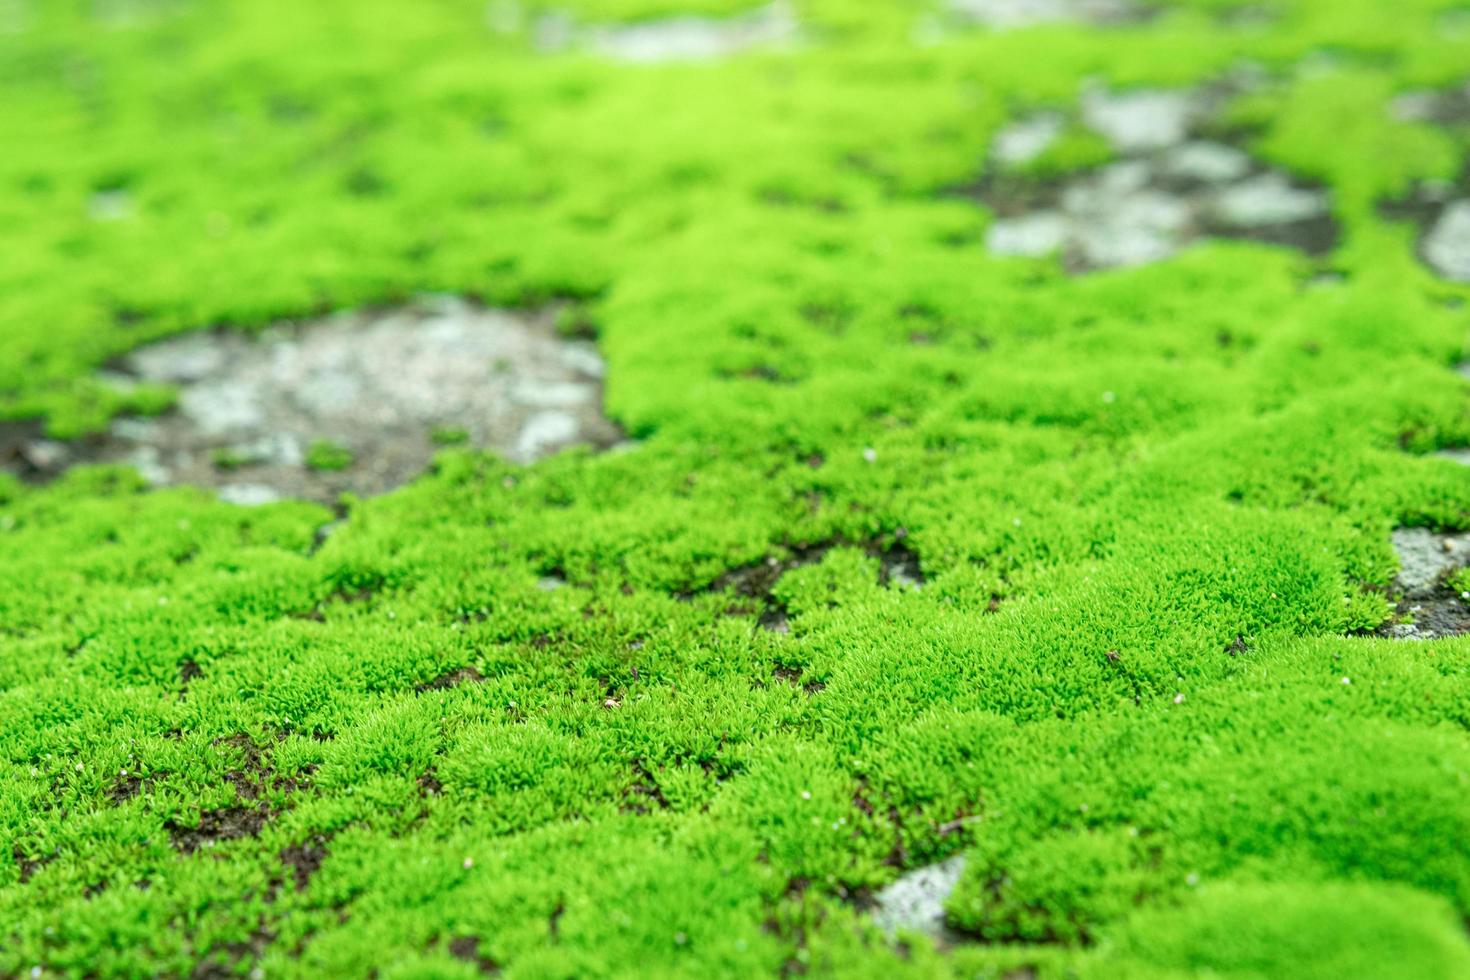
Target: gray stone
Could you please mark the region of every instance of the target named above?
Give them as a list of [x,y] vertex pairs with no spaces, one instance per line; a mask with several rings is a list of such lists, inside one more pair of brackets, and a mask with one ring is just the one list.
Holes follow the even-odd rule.
[[254,379],[238,380],[228,377],[220,377],[201,381],[181,391],[179,402],[180,411],[207,437],[221,437],[258,431],[266,427],[267,409],[266,399],[274,393],[270,387],[256,383]]
[[[576,443],[607,447],[620,441],[620,432],[601,415],[603,364],[593,343],[562,337],[555,328],[555,308],[526,313],[487,309],[450,297],[432,297],[398,309],[339,314],[308,322],[280,324],[255,338],[224,331],[187,334],[142,348],[120,360],[128,384],[163,383],[179,386],[177,409],[157,418],[115,419],[102,446],[87,445],[86,460],[132,464],[155,485],[194,483],[218,488],[224,500],[252,505],[292,496],[332,501],[342,492],[381,493],[422,473],[437,450],[433,437],[438,430],[463,431],[471,445],[494,449],[515,462],[526,463]],[[353,461],[342,470],[316,471],[307,465],[311,445],[319,440],[348,450]]]
[[143,348],[128,355],[127,364],[134,375],[165,383],[193,383],[219,372],[225,363],[227,348],[207,333],[185,334],[171,341]]
[[938,939],[947,939],[945,904],[959,882],[965,866],[965,859],[961,854],[938,864],[908,872],[874,896],[876,905],[872,913],[873,922],[893,939],[902,931],[919,932]]
[[1141,89],[1116,92],[1093,86],[1085,92],[1082,101],[1082,112],[1085,123],[1102,135],[1120,152],[1129,153],[1157,150],[1183,142],[1198,111],[1193,94],[1183,90]]
[[46,439],[35,439],[24,442],[19,448],[19,455],[23,460],[37,471],[43,473],[52,473],[64,469],[71,457],[71,452],[66,444]]
[[1190,212],[1187,204],[1170,195],[1152,192],[1140,192],[1117,201],[1110,209],[1096,213],[1091,220],[1079,223],[1077,241],[1082,261],[1089,266],[1099,268],[1133,266],[1162,259],[1179,250],[1190,221]]
[[1071,230],[1068,219],[1059,212],[1033,212],[1016,218],[998,219],[988,227],[986,241],[987,247],[993,254],[1011,256],[1041,257],[1059,252],[1068,240]]
[[623,24],[581,25],[565,14],[549,15],[537,21],[535,32],[537,46],[546,52],[584,47],[611,59],[633,63],[715,60],[755,48],[787,45],[798,39],[799,27],[788,0],[778,1],[745,14],[722,18],[686,15]]
[[1458,282],[1470,282],[1470,199],[1455,200],[1446,207],[1424,240],[1423,247],[1424,257],[1437,272],[1446,278]]
[[1430,121],[1435,117],[1439,102],[1437,94],[1427,90],[1416,90],[1402,93],[1394,98],[1390,104],[1391,114],[1400,121],[1413,122],[1423,122]]
[[1393,117],[1401,121],[1449,126],[1470,123],[1470,83],[1464,83],[1457,86],[1439,90],[1415,90],[1402,93],[1395,97],[1390,104],[1390,111]]
[[514,456],[524,460],[534,459],[575,441],[579,430],[579,421],[574,415],[561,411],[545,411],[532,416],[527,422],[515,444]]
[[1409,599],[1427,598],[1433,595],[1438,584],[1445,574],[1470,564],[1470,533],[1449,535],[1439,534],[1421,526],[1394,529],[1391,539],[1400,561],[1400,570],[1395,583]]
[[1117,200],[1145,189],[1153,178],[1153,169],[1146,160],[1125,160],[1107,165],[1094,175],[1085,174],[1066,188],[1062,196],[1063,205],[1070,213],[1095,214],[1109,209]]
[[1215,217],[1226,224],[1238,228],[1284,224],[1319,217],[1328,212],[1327,198],[1322,192],[1294,187],[1285,175],[1269,171],[1223,190],[1213,202],[1212,211]]
[[218,496],[222,501],[240,506],[261,506],[277,502],[282,499],[281,493],[271,486],[260,484],[250,484],[243,483],[222,485],[218,490]]
[[1141,5],[1131,0],[950,0],[950,12],[965,20],[994,29],[1014,29],[1050,23],[1072,22],[1089,23],[1105,23],[1140,19],[1146,12]]
[[1162,162],[1163,173],[1175,178],[1213,184],[1233,181],[1245,177],[1252,169],[1251,159],[1244,153],[1230,146],[1209,141],[1195,140],[1170,149]]
[[[1330,221],[1324,193],[1298,188],[1284,175],[1268,171],[1250,176],[1251,160],[1232,148],[1197,141],[1164,152],[1130,156],[1090,173],[1084,172],[1054,191],[1056,203],[996,219],[987,231],[987,247],[993,254],[1036,257],[1062,252],[1074,268],[1090,269],[1140,265],[1166,258],[1208,233],[1283,240],[1275,229],[1302,227],[1295,222]],[[1308,250],[1320,247],[1309,236],[1285,239]]]
[[992,158],[1002,166],[1016,167],[1030,162],[1043,154],[1062,134],[1065,124],[1064,118],[1058,113],[1041,113],[1005,126],[995,137],[992,146]]
[[1403,621],[1393,622],[1379,631],[1383,635],[1402,640],[1425,641],[1462,635],[1470,631],[1470,605],[1463,596],[1444,588],[1439,594],[1418,600],[1407,600],[1400,603],[1395,611]]
[[168,485],[172,475],[170,470],[162,464],[160,451],[153,445],[143,445],[135,448],[120,457],[120,461],[132,466],[149,485],[156,487]]
[[1463,448],[1442,449],[1436,455],[1439,457],[1447,459],[1465,466],[1470,466],[1470,449]]
[[1392,541],[1402,566],[1394,584],[1401,594],[1395,608],[1395,617],[1378,630],[1379,634],[1402,640],[1424,641],[1461,635],[1470,632],[1470,597],[1455,591],[1446,580],[1449,575],[1470,564],[1470,534],[1438,534],[1425,528],[1398,528],[1392,534]]

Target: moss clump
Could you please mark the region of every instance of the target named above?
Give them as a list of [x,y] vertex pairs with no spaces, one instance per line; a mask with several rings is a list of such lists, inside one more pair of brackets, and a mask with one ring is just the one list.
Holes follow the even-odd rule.
[[465,429],[457,427],[441,427],[433,430],[430,434],[430,439],[433,444],[439,446],[458,446],[466,444],[469,440],[469,434]]
[[345,447],[328,440],[317,440],[310,445],[306,454],[305,461],[309,468],[317,471],[328,472],[344,470],[354,463],[354,454]]

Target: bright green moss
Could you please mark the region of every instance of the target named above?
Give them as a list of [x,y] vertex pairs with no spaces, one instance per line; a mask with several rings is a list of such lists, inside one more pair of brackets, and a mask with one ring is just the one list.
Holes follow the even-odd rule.
[[352,465],[354,458],[352,452],[345,447],[327,440],[318,440],[309,445],[306,457],[306,465],[313,470],[322,471],[336,471],[344,469]]
[[[578,449],[524,468],[465,448],[461,431],[425,433],[444,450],[419,482],[377,499],[232,508],[193,488],[149,491],[131,470],[80,467],[44,488],[0,475],[0,974],[181,975],[216,968],[268,976],[741,976],[760,975],[1240,978],[1469,976],[1470,639],[1401,643],[1366,636],[1390,615],[1394,526],[1470,526],[1470,478],[1435,449],[1470,445],[1463,287],[1438,280],[1415,257],[1416,228],[1380,213],[1381,201],[1462,169],[1465,133],[1393,120],[1387,105],[1402,90],[1456,83],[1470,63],[1470,36],[1435,28],[1452,3],[1293,0],[1265,27],[1212,0],[1171,3],[1150,23],[1101,30],[1070,24],[916,44],[911,3],[800,1],[804,44],[707,63],[632,65],[531,51],[529,27],[492,30],[482,3],[203,1],[120,5],[26,4],[27,29],[0,38],[0,418],[41,418],[58,438],[98,432],[116,415],[161,413],[176,393],[97,379],[93,370],[146,341],[215,325],[256,331],[279,319],[445,291],[509,306],[562,302],[558,331],[596,339],[607,363],[606,409],[637,444],[601,455]],[[982,245],[991,214],[952,190],[982,180],[993,134],[1030,106],[1071,106],[1087,78],[1125,86],[1207,82],[1247,60],[1274,80],[1227,115],[1253,153],[1329,188],[1343,238],[1323,260],[1268,245],[1208,241],[1155,265],[1070,278],[1051,260],[993,259]],[[963,853],[967,863],[949,918],[971,940],[942,953],[915,936],[901,952],[866,922],[862,899],[907,869]],[[750,3],[580,2],[556,5],[586,23],[751,10]],[[1050,180],[1106,159],[1095,137],[1072,131],[1031,168]],[[350,464],[341,447],[315,446],[313,466]],[[923,587],[890,572],[910,550]]]
[[1227,883],[1205,889],[1177,911],[1139,914],[1122,935],[1111,953],[1080,971],[1082,976],[1159,978],[1200,976],[1253,978],[1283,976],[1327,979],[1348,976],[1394,978],[1470,976],[1462,928],[1443,905],[1424,895],[1396,887],[1341,884],[1325,886],[1282,885],[1266,886]]
[[1093,133],[1074,125],[1066,127],[1046,149],[1032,160],[1017,169],[1031,178],[1042,180],[1100,165],[1112,158],[1112,151],[1104,139]]

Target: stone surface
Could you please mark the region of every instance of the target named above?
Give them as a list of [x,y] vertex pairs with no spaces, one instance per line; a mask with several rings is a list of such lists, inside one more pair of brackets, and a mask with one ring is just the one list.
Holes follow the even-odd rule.
[[992,156],[995,161],[1006,166],[1018,166],[1034,160],[1047,150],[1062,134],[1066,121],[1060,113],[1044,112],[1015,122],[1002,129],[996,136],[993,145]]
[[[1293,246],[1314,255],[1328,251],[1337,239],[1327,193],[1267,168],[1236,147],[1202,137],[1198,131],[1216,113],[1225,91],[1250,83],[1248,79],[1232,79],[1223,86],[1174,91],[1146,90],[1112,93],[1092,85],[1083,93],[1079,120],[1108,140],[1120,159],[1051,183],[996,179],[981,183],[977,195],[999,215],[987,231],[987,248],[997,255],[1040,257],[1059,254],[1072,272],[1134,266],[1165,259],[1198,239],[1210,236],[1252,239]],[[991,160],[1003,170],[1035,158],[1066,126],[1065,116],[1059,113],[1034,116],[1001,130],[992,146]]]
[[1013,29],[1051,23],[1072,22],[1102,24],[1141,20],[1149,15],[1149,8],[1132,0],[950,0],[949,11],[955,17],[993,29]]
[[[601,415],[603,365],[592,343],[559,336],[551,309],[529,314],[485,309],[454,298],[438,296],[399,309],[349,313],[271,328],[257,339],[226,332],[193,333],[147,346],[125,357],[110,376],[113,384],[148,382],[178,385],[177,408],[163,417],[116,419],[105,439],[72,447],[27,437],[11,455],[29,475],[50,475],[78,461],[125,462],[157,485],[188,483],[217,487],[222,498],[240,504],[260,504],[291,496],[332,502],[340,493],[378,494],[414,478],[428,466],[440,441],[464,442],[494,450],[522,464],[578,443],[607,447],[620,440],[618,429]],[[341,469],[313,468],[311,449],[318,442],[347,453]]]
[[1254,166],[1248,154],[1233,147],[1210,141],[1196,140],[1173,147],[1161,162],[1161,170],[1171,178],[1202,183],[1222,183],[1242,179],[1251,172]]
[[1470,282],[1470,199],[1460,199],[1452,202],[1444,208],[1424,239],[1422,248],[1425,260],[1441,275],[1448,279],[1459,282]]
[[908,872],[877,894],[872,915],[873,922],[893,938],[901,931],[916,931],[941,940],[950,938],[945,922],[945,904],[959,882],[965,866],[965,860],[962,854],[938,864]]
[[[1407,195],[1381,203],[1381,210],[1387,217],[1415,222],[1421,229],[1418,251],[1421,258],[1438,275],[1455,282],[1470,282],[1470,187],[1463,178],[1458,182],[1439,180],[1420,181]],[[1440,89],[1407,91],[1396,96],[1390,105],[1390,113],[1400,121],[1446,128],[1458,142],[1470,129],[1470,80]]]
[[1395,583],[1410,599],[1428,597],[1446,573],[1470,564],[1470,534],[1439,534],[1423,527],[1396,528],[1391,539],[1400,561],[1401,568]]
[[584,48],[611,59],[635,63],[712,60],[753,48],[778,46],[794,42],[799,36],[799,27],[788,0],[778,1],[745,14],[722,18],[688,15],[613,25],[582,25],[567,15],[551,15],[540,19],[534,27],[537,47],[548,52]]
[[1427,640],[1470,633],[1470,601],[1447,584],[1446,576],[1470,564],[1470,534],[1440,534],[1425,528],[1398,528],[1392,534],[1392,542],[1400,562],[1400,570],[1394,585],[1401,595],[1396,607],[1396,619],[1383,627],[1379,633],[1398,639]]
[[1083,122],[1110,142],[1119,153],[1129,154],[1161,149],[1183,142],[1196,118],[1202,113],[1203,107],[1196,94],[1185,90],[1163,90],[1147,89],[1114,91],[1092,86],[1084,94],[1081,105]]
[[1453,448],[1439,451],[1436,455],[1466,466],[1470,466],[1470,449],[1462,448]]
[[1297,187],[1285,175],[1278,172],[1265,172],[1221,190],[1212,203],[1212,212],[1220,221],[1237,228],[1266,225],[1281,225],[1320,217],[1328,212],[1327,194],[1320,190]]
[[997,219],[987,230],[986,244],[990,251],[999,255],[1022,256],[1043,256],[1057,252],[1068,242],[1072,227],[1068,216],[1056,211],[1033,212],[1013,219]]
[[1394,98],[1390,105],[1390,111],[1396,119],[1407,122],[1428,123],[1440,125],[1458,125],[1470,123],[1470,83],[1464,83],[1442,90],[1415,90],[1402,93]]

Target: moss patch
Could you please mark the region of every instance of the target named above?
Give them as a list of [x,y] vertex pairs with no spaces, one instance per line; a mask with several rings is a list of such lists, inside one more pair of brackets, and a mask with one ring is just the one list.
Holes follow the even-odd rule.
[[[1467,970],[1470,639],[1408,643],[1372,635],[1396,614],[1394,530],[1470,528],[1470,480],[1441,450],[1470,445],[1463,360],[1468,287],[1436,276],[1415,257],[1415,230],[1382,207],[1460,172],[1465,146],[1456,127],[1392,111],[1402,93],[1451,88],[1470,59],[1440,0],[1281,0],[1264,24],[1217,0],[1157,4],[1144,20],[926,34],[912,3],[846,0],[794,2],[802,45],[655,66],[537,48],[528,27],[499,30],[473,2],[23,4],[14,29],[0,5],[0,218],[0,535],[0,974],[352,976],[621,976],[1462,977]],[[605,411],[635,443],[605,454],[574,448],[528,464],[474,449],[436,419],[419,436],[439,450],[416,481],[387,495],[235,507],[191,485],[159,490],[122,465],[52,470],[46,445],[81,448],[111,426],[167,411],[169,391],[116,385],[108,365],[154,341],[208,329],[245,334],[335,310],[385,307],[428,292],[514,309],[566,309],[561,333],[595,340],[606,363]],[[1257,241],[1206,241],[1149,266],[1070,277],[1055,258],[997,259],[983,244],[1000,205],[959,198],[1005,127],[1089,92],[1182,89],[1221,77],[1247,61],[1274,82],[1231,103],[1216,135],[1327,193],[1340,235],[1322,256]],[[874,924],[874,898],[902,875],[964,855],[963,873],[945,908],[949,945]],[[739,14],[752,4],[584,1],[555,8],[593,24]],[[1064,180],[1102,161],[1096,146],[1064,144],[1033,177]]]

